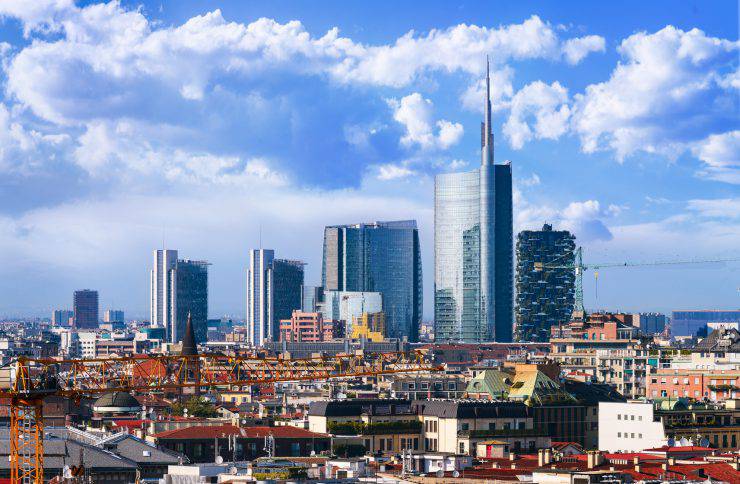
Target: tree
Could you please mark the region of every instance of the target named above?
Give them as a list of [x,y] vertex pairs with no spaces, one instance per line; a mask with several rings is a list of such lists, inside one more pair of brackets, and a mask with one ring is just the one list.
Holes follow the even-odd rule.
[[193,396],[183,405],[180,401],[172,405],[172,414],[178,416],[184,416],[184,410],[187,409],[187,415],[195,417],[217,417],[218,413],[213,404],[204,398]]

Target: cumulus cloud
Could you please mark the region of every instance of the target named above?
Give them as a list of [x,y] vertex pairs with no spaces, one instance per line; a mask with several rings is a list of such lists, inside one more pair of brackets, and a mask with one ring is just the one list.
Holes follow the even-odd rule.
[[409,176],[414,174],[414,171],[404,166],[397,165],[391,164],[385,164],[378,167],[378,173],[377,178],[384,181],[405,178]]
[[696,156],[705,163],[704,169],[698,174],[706,178],[736,184],[740,184],[740,130],[734,130],[726,133],[711,135],[694,146],[693,151]]
[[573,130],[579,136],[585,153],[608,149],[614,151],[620,160],[638,151],[658,154],[674,158],[699,140],[703,139],[724,122],[733,123],[738,108],[737,93],[726,88],[724,82],[737,58],[738,42],[708,36],[698,28],[686,31],[670,26],[652,34],[642,32],[634,34],[623,40],[618,50],[622,59],[612,73],[608,81],[588,86],[583,94],[576,94],[572,114]]
[[590,35],[584,37],[569,39],[564,43],[562,48],[564,57],[569,64],[574,65],[579,63],[592,52],[605,52],[605,40],[603,37],[595,35]]
[[[433,105],[431,100],[423,98],[420,93],[412,93],[399,100],[395,99],[389,99],[388,104],[394,110],[393,116],[396,121],[405,127],[405,132],[400,141],[403,146],[410,147],[417,145],[423,149],[447,149],[459,142],[463,134],[463,125],[445,120],[439,120],[435,123],[433,119]],[[433,131],[436,124],[437,134]]]
[[511,109],[509,117],[503,127],[503,131],[513,149],[520,149],[533,138],[542,139],[557,139],[567,131],[571,111],[568,105],[568,91],[558,81],[548,85],[539,80],[527,85],[516,93],[511,102]]

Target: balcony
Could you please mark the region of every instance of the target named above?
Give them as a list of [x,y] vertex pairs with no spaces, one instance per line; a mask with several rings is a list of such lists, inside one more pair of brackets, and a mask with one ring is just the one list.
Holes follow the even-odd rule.
[[418,433],[421,432],[422,422],[414,420],[415,421],[404,421],[382,422],[368,424],[353,422],[332,422],[328,423],[327,428],[328,432],[335,435],[377,435]]
[[462,430],[458,431],[458,437],[480,438],[497,437],[534,437],[547,435],[546,429],[481,429],[479,430]]

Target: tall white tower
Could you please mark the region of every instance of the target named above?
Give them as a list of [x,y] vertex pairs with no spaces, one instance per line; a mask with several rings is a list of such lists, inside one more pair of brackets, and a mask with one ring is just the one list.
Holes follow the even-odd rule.
[[169,332],[175,327],[175,321],[177,312],[176,303],[177,305],[176,290],[176,279],[175,281],[178,254],[177,250],[169,250],[163,249],[153,251],[153,268],[151,271],[151,295],[150,316],[152,325],[166,328],[168,333],[167,339],[170,340]]
[[272,294],[272,279],[269,274],[274,258],[274,250],[266,249],[251,249],[249,253],[249,266],[247,278],[247,329],[249,342],[255,346],[261,346],[265,338],[271,337],[270,332],[273,319]]

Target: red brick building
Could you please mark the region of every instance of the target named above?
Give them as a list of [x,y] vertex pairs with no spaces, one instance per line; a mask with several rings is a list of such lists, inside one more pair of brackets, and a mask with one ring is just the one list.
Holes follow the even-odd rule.
[[324,320],[321,313],[313,313],[303,312],[294,310],[291,319],[280,320],[280,341],[299,342],[319,342],[331,340],[338,336],[338,322],[331,320]]

